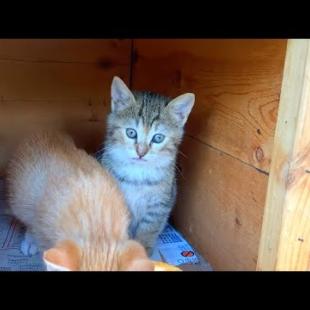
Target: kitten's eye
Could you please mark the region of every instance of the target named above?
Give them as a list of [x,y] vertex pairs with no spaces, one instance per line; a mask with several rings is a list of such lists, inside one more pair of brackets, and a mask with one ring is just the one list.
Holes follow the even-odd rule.
[[155,143],[159,143],[163,142],[163,141],[165,138],[166,137],[162,134],[155,134],[152,139],[152,142]]
[[127,136],[132,139],[133,139],[137,138],[137,134],[136,130],[135,130],[131,128],[127,128],[126,131]]

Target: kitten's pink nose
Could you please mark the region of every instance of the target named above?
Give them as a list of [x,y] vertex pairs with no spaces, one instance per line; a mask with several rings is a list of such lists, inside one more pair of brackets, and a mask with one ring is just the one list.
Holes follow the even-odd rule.
[[141,158],[146,155],[149,149],[147,145],[143,144],[137,144],[136,148],[136,152],[139,157],[140,158]]

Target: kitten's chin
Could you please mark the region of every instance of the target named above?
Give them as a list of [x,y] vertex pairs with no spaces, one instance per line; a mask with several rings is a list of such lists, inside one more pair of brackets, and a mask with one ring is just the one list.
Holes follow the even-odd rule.
[[148,160],[143,158],[131,158],[131,160],[130,158],[131,162],[139,164],[148,162]]

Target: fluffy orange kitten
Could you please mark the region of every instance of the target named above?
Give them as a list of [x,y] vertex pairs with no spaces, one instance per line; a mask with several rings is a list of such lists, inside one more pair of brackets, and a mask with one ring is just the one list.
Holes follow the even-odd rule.
[[47,270],[85,271],[92,270],[101,271],[110,270],[114,271],[121,270],[153,270],[153,264],[148,258],[142,245],[128,238],[127,232],[129,221],[129,213],[124,203],[122,195],[113,179],[98,162],[84,151],[76,147],[70,136],[57,132],[46,132],[30,136],[20,144],[9,164],[7,180],[9,203],[14,215],[27,226],[26,236],[21,248],[25,255],[34,255],[39,249],[44,251],[43,258],[47,266]]

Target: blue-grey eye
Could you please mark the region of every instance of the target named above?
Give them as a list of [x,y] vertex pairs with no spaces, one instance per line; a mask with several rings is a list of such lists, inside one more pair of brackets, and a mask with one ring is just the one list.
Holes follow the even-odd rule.
[[133,139],[137,138],[137,134],[136,130],[131,128],[127,128],[126,131],[127,136],[132,139]]
[[159,143],[163,142],[163,141],[165,138],[166,137],[162,134],[155,134],[152,139],[152,142],[155,143]]

